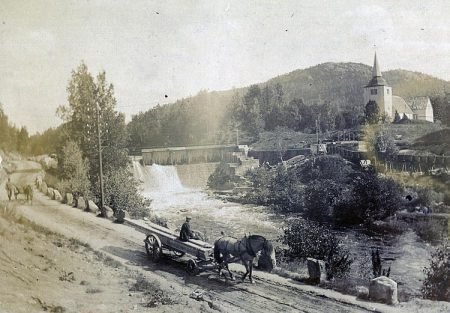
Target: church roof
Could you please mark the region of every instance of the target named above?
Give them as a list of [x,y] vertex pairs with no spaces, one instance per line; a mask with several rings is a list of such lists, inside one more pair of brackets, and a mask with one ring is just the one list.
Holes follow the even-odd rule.
[[374,63],[372,71],[372,79],[371,79],[366,87],[383,86],[388,85],[382,76],[379,64],[378,63],[377,57],[375,52],[374,61]]
[[397,111],[401,118],[403,113],[409,114],[413,114],[413,112],[411,108],[403,98],[398,96],[392,96],[392,111],[394,114],[396,110]]

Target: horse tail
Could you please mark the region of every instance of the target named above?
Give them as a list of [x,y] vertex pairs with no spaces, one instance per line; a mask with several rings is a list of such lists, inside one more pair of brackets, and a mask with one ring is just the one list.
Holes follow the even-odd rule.
[[219,240],[217,240],[214,244],[214,258],[216,262],[220,264],[221,263],[223,262],[223,259],[220,254],[221,254],[220,251],[219,244]]

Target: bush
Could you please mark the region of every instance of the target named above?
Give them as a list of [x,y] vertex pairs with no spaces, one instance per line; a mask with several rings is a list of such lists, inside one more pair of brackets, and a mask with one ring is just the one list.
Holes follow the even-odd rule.
[[401,189],[400,185],[390,178],[380,176],[370,171],[357,173],[353,175],[353,179],[350,185],[351,193],[346,201],[340,203],[334,212],[337,221],[342,224],[361,224],[359,223],[371,224],[378,220],[382,220],[393,215],[399,208],[399,203],[401,203]]
[[315,180],[306,186],[304,192],[304,196],[305,216],[316,221],[326,222],[331,220],[335,205],[340,201],[343,191],[344,186],[335,182],[335,181],[328,179],[323,180]]
[[[137,187],[139,184],[129,171],[125,168],[118,168],[116,171],[107,173],[104,178],[104,184],[105,204],[110,206],[115,211],[119,209],[128,211],[131,218],[142,218],[149,215],[149,201],[141,196]],[[98,184],[94,185],[98,187]],[[96,194],[99,194],[98,190]]]
[[349,259],[349,251],[343,245],[342,241],[329,229],[319,224],[305,220],[294,220],[284,232],[281,242],[289,247],[283,252],[288,258],[304,260],[309,257],[326,261],[327,274],[328,278],[341,277],[348,273],[353,260]]
[[233,174],[231,176],[228,164],[225,162],[221,162],[216,168],[214,172],[212,173],[208,179],[208,180],[207,184],[209,188],[218,189],[224,189],[232,187],[233,183],[235,182],[235,178]]
[[422,293],[424,298],[432,300],[445,301],[450,301],[450,247],[448,243],[449,242],[445,242],[433,252],[431,257],[430,267],[424,269],[425,277],[422,288]]
[[442,239],[444,234],[447,230],[445,224],[441,224],[438,220],[419,220],[414,223],[413,227],[418,236],[422,239],[428,242],[436,242]]

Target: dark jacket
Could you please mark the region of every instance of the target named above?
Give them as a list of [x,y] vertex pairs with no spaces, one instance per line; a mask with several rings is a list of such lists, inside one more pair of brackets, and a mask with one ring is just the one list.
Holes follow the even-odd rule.
[[188,241],[191,238],[193,238],[193,233],[190,228],[190,224],[187,222],[186,222],[182,225],[180,233],[180,240],[184,241]]

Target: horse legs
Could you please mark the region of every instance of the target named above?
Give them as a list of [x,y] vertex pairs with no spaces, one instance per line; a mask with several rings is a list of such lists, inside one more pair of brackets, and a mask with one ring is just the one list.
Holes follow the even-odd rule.
[[246,269],[246,273],[242,276],[242,281],[244,281],[248,274],[250,282],[253,284],[256,283],[253,280],[252,276],[253,264],[253,260],[249,260],[251,261],[245,261],[243,262]]
[[242,277],[242,281],[244,281],[246,277],[249,273],[249,268],[248,261],[245,261],[243,262],[245,267],[246,271]]
[[249,274],[249,278],[251,283],[254,284],[255,282],[253,280],[252,276],[253,264],[253,260],[251,261],[250,262],[249,268],[250,266]]
[[228,272],[230,276],[230,278],[233,282],[235,279],[233,275],[229,269],[228,264],[227,262],[226,265],[225,265]]

